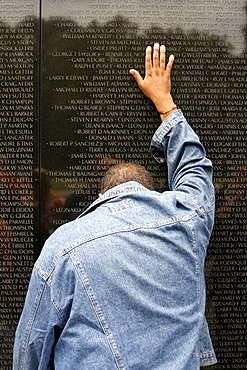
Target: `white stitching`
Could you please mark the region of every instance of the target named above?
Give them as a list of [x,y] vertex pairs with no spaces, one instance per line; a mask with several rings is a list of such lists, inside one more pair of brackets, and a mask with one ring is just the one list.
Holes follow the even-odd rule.
[[124,370],[125,368],[123,364],[119,354],[114,340],[112,334],[109,329],[105,319],[99,306],[97,302],[96,298],[84,271],[75,255],[73,253],[69,253],[69,254],[74,265],[80,277],[85,290],[98,321],[105,335],[110,348],[116,363],[118,369],[120,370]]

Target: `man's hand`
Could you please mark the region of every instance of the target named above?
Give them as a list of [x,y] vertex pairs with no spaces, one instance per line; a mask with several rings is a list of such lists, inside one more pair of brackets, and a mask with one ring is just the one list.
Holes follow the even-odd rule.
[[155,42],[153,50],[149,45],[146,49],[145,66],[145,78],[143,79],[140,75],[138,71],[131,69],[130,72],[135,79],[139,87],[144,94],[153,101],[159,113],[170,111],[165,114],[160,116],[162,120],[166,118],[169,114],[173,112],[176,108],[169,110],[174,107],[174,103],[173,99],[171,95],[171,72],[175,56],[171,55],[166,66],[166,49],[164,45],[160,45]]

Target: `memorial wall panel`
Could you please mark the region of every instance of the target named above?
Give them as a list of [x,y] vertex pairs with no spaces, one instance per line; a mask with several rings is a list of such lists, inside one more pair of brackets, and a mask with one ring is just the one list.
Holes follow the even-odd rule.
[[0,276],[1,280],[0,311],[1,369],[11,369],[14,333],[23,305],[31,271],[46,239],[54,230],[80,213],[98,196],[100,179],[110,165],[123,162],[134,162],[144,165],[154,175],[157,191],[166,189],[166,168],[155,163],[149,151],[151,137],[160,119],[151,102],[143,96],[129,72],[130,67],[144,73],[144,51],[146,46],[158,42],[166,44],[168,54],[175,53],[175,63],[173,73],[173,98],[201,139],[214,165],[214,183],[216,191],[216,219],[205,268],[207,287],[207,316],[218,360],[212,369],[244,369],[246,365],[246,309],[247,305],[246,204],[246,8],[246,0],[152,0],[118,1],[84,0],[12,0],[0,5],[0,243]]
[[33,169],[38,166],[37,138],[38,116],[38,51],[39,29],[37,20],[34,16],[37,11],[38,5],[37,1],[14,1],[0,4],[0,279],[1,283],[0,306],[0,369],[11,369],[11,362],[14,333],[23,305],[31,271],[34,261],[34,215],[33,211],[34,197]]

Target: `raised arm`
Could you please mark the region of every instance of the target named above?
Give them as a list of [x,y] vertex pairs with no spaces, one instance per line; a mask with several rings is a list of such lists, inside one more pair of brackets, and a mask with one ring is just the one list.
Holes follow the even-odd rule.
[[191,195],[204,207],[210,207],[214,201],[214,189],[212,183],[212,163],[206,156],[205,150],[197,135],[187,122],[182,113],[175,105],[171,93],[171,72],[174,60],[174,55],[170,56],[166,66],[165,46],[155,43],[153,50],[149,45],[146,49],[145,66],[145,75],[144,80],[136,70],[133,69],[129,71],[133,76],[142,92],[153,101],[160,115],[162,123],[155,133],[152,140],[151,149],[154,156],[158,162],[162,162],[167,161],[168,173],[168,182],[170,190],[175,191],[181,191]]

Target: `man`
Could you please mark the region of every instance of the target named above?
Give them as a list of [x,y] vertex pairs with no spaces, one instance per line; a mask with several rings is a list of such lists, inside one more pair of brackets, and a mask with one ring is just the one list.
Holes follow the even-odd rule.
[[47,242],[34,268],[23,312],[16,334],[14,353],[14,369],[59,369],[83,369],[90,370],[135,369],[194,370],[203,365],[209,365],[216,362],[204,315],[205,305],[205,291],[203,270],[205,255],[213,225],[214,205],[214,189],[211,181],[212,167],[198,138],[186,121],[181,111],[176,108],[171,93],[171,73],[174,57],[170,57],[166,66],[165,47],[156,43],[153,48],[147,47],[145,64],[146,74],[144,80],[135,69],[130,71],[143,93],[152,100],[160,114],[163,122],[152,138],[152,152],[159,162],[167,161],[170,191],[160,193],[153,191],[152,179],[143,167],[126,164],[111,168],[102,182],[102,195],[76,220],[63,226],[53,233]]

